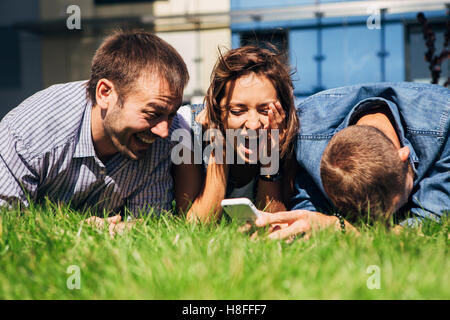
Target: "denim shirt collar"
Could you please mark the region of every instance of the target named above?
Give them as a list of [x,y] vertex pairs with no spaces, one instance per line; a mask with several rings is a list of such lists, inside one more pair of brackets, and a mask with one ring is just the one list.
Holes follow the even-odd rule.
[[398,125],[402,122],[397,106],[393,102],[380,97],[372,97],[360,101],[353,107],[339,127],[336,129],[336,133],[341,130],[349,126],[353,119],[360,114],[366,112],[370,110],[375,106],[382,104],[383,105],[387,105],[395,121],[395,129],[399,138],[401,147],[408,146],[410,151],[409,160],[413,169],[415,174],[417,174],[416,170],[419,160],[415,151],[408,139],[406,139],[404,130],[402,125]]

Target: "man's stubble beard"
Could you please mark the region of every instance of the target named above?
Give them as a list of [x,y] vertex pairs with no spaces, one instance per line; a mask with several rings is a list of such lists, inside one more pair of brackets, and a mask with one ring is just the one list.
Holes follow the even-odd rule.
[[120,131],[121,109],[122,107],[116,104],[111,112],[107,113],[104,119],[104,127],[106,135],[108,136],[111,142],[118,152],[127,157],[133,160],[137,160],[143,156],[144,152],[136,154],[136,153],[132,151],[127,143],[131,144],[131,137],[127,140],[127,136],[125,132],[121,134],[119,133]]

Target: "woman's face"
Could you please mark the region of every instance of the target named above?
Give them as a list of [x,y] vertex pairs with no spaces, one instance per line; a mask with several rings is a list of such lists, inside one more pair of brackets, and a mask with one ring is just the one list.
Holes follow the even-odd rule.
[[[226,129],[242,129],[241,133],[244,137],[248,137],[248,129],[257,131],[268,127],[268,116],[269,106],[272,102],[274,104],[278,100],[276,90],[271,81],[263,75],[257,75],[254,72],[236,79],[234,89],[231,94],[230,100],[228,106],[226,105],[231,81],[227,83],[226,90],[224,97],[220,102],[223,112],[223,119],[226,120]],[[232,142],[235,148],[237,155],[247,163],[249,164],[252,151],[249,147],[249,138],[237,139],[237,142]]]

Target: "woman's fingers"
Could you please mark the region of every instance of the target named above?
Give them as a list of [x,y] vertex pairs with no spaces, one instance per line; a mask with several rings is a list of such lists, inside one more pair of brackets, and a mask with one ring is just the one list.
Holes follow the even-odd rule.
[[271,106],[273,105],[271,104],[269,105],[268,118],[268,128],[266,129],[276,129],[277,127],[275,119],[275,116]]
[[276,114],[277,112],[275,107],[273,103],[270,103],[269,105],[268,118],[269,129],[278,129],[277,114]]
[[276,101],[275,104],[274,104],[278,112],[282,117],[284,120],[285,116],[285,113],[283,108],[282,107],[280,102],[278,101]]
[[285,113],[280,103],[277,100],[277,102],[269,104],[268,117],[268,124],[263,127],[263,129],[281,129],[285,119]]
[[271,125],[270,129],[281,129],[285,119],[285,113],[281,106],[281,105],[278,101],[275,103],[271,103],[269,106],[269,113],[268,111],[269,117],[269,122]]

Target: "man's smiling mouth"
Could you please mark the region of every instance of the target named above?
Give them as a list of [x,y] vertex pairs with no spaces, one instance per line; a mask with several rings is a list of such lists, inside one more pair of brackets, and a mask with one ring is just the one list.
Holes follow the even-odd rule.
[[156,139],[157,138],[156,136],[152,136],[145,132],[141,132],[134,135],[138,138],[138,139],[144,143],[148,144],[152,144]]

